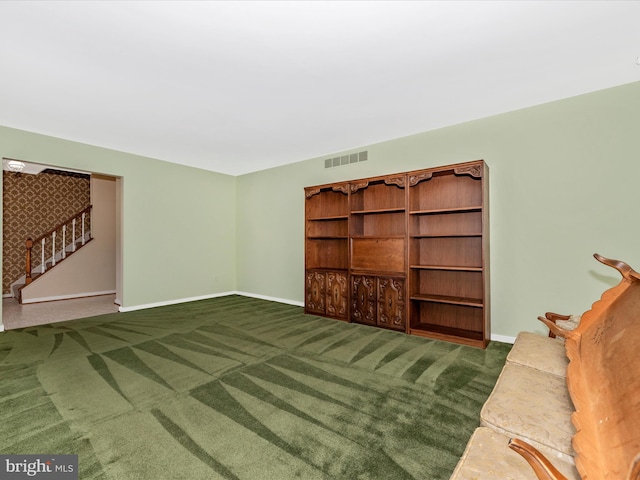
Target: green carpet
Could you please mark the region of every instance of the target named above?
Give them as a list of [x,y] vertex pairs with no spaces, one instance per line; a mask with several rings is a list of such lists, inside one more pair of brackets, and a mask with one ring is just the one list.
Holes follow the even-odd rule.
[[511,345],[493,342],[484,350],[440,342],[380,329],[305,315],[300,307],[238,296],[227,297],[10,331],[0,334],[0,454],[79,454],[80,479],[240,479],[244,480],[329,479],[448,479],[474,429],[479,423],[479,413],[501,370]]

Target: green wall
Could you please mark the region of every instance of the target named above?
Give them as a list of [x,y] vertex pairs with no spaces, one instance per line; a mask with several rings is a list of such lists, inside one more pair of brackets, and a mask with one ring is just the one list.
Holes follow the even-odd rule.
[[[304,203],[303,187],[337,181],[481,159],[486,161],[490,169],[490,206],[492,334],[514,338],[520,330],[547,332],[536,317],[547,311],[563,313],[583,313],[610,286],[618,282],[619,274],[592,259],[593,252],[625,261],[640,272],[640,229],[637,192],[640,176],[639,140],[640,123],[640,86],[639,82],[373,145],[363,146],[348,152],[339,152],[289,165],[237,177],[237,290],[299,302],[304,298]],[[339,154],[365,150],[369,151],[369,161],[326,169],[323,160]]]
[[0,127],[0,156],[115,176],[123,178],[122,218],[122,276],[123,290],[122,305],[126,308],[210,295],[234,290],[236,282],[235,256],[236,252],[235,213],[234,203],[236,184],[236,177],[221,174],[18,130]]
[[[490,166],[492,330],[495,336],[515,337],[520,330],[546,331],[535,318],[546,311],[581,314],[610,286],[618,282],[619,274],[592,259],[593,252],[626,261],[640,271],[638,200],[634,194],[640,175],[637,140],[640,123],[640,82],[355,149],[242,176],[234,177],[0,126],[0,156],[123,177],[123,306],[127,308],[238,291],[302,304],[304,288],[304,186],[481,159]],[[369,152],[369,161],[325,169],[324,158],[365,150]]]

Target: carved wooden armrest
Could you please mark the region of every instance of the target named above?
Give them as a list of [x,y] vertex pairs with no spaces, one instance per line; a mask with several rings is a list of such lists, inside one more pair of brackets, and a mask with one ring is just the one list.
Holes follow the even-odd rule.
[[509,441],[508,447],[520,454],[530,465],[539,480],[567,480],[567,478],[557,470],[541,452],[526,442],[519,439],[512,438]]
[[556,326],[556,320],[568,320],[572,317],[569,315],[564,315],[551,312],[546,312],[544,317],[538,317],[538,319],[544,323],[549,329],[549,337],[554,338],[557,336],[564,337],[563,330]]
[[627,480],[640,480],[640,454],[638,454],[634,459],[630,468],[630,470],[628,475]]

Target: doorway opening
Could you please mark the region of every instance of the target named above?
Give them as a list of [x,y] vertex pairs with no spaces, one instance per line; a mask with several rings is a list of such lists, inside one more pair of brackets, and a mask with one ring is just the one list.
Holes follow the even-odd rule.
[[[117,311],[122,302],[121,228],[122,216],[122,178],[108,175],[22,161],[17,161],[24,166],[19,172],[15,170],[15,159],[3,159],[3,304],[1,329],[19,328],[32,324],[50,323]],[[34,270],[38,276],[41,270],[46,273],[19,291],[27,294],[16,297],[17,288],[11,284],[25,278],[25,240],[53,229],[55,233],[40,246],[38,257],[33,259]],[[85,209],[90,204],[90,220],[82,225],[82,249],[77,251],[72,245],[80,235],[80,225],[72,230],[71,223],[62,231],[60,221]],[[85,234],[89,242],[84,245]]]

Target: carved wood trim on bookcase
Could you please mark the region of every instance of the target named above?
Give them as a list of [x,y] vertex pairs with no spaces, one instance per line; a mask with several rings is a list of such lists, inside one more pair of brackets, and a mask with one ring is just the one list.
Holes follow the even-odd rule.
[[[343,194],[347,195],[349,191],[349,183],[342,183],[344,184],[325,186],[324,188],[330,187],[332,191],[339,192],[343,193]],[[310,198],[315,195],[320,193],[323,188],[319,186],[317,187],[309,187],[305,188],[305,198]]]
[[405,188],[405,175],[399,175],[401,176],[388,177],[384,179],[385,184],[389,185],[394,184],[401,188]]
[[363,188],[364,188],[368,187],[369,183],[368,181],[363,181],[361,182],[355,183],[351,183],[350,186],[351,193],[354,193]]
[[471,166],[465,166],[454,168],[455,174],[460,175],[467,174],[475,178],[482,178],[482,165],[473,165]]
[[340,192],[346,195],[349,191],[349,184],[345,183],[346,184],[339,185],[332,187],[332,190],[338,192]]
[[305,196],[307,199],[319,193],[320,193],[321,189],[319,188],[309,188],[305,189]]
[[408,180],[410,186],[414,186],[418,184],[420,182],[426,180],[431,179],[433,175],[433,172],[422,172],[424,173],[417,174],[413,174],[409,175]]

